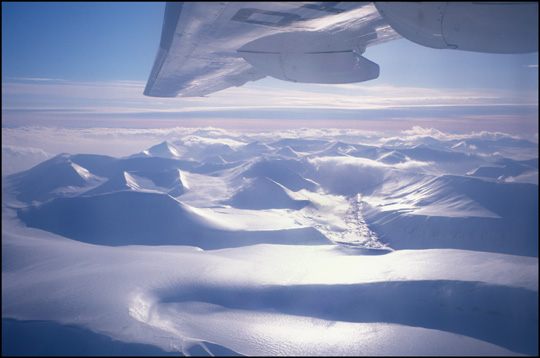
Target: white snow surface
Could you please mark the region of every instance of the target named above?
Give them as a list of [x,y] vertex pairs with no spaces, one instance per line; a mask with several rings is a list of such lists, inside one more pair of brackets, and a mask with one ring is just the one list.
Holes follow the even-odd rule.
[[42,320],[78,326],[123,342],[151,344],[165,351],[191,355],[201,351],[218,356],[223,349],[247,355],[538,355],[538,183],[533,180],[500,180],[468,174],[472,164],[487,168],[511,168],[506,171],[522,178],[537,167],[537,161],[489,156],[462,156],[466,147],[503,152],[532,147],[522,141],[473,136],[465,138],[382,138],[378,141],[352,132],[346,134],[347,141],[290,133],[244,133],[210,129],[189,132],[127,157],[61,154],[34,167],[2,178],[2,317],[20,320]]

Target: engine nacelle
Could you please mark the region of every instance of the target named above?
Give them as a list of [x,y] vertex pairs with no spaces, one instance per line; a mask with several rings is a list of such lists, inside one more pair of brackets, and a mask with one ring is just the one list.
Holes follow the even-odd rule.
[[353,43],[359,39],[348,37],[340,37],[318,32],[300,31],[274,34],[253,41],[243,46],[237,51],[241,56],[261,73],[278,79],[296,82],[333,84],[361,82],[377,78],[379,74],[379,66],[360,55],[364,50],[359,43]]
[[397,33],[411,41],[429,47],[443,49],[456,49],[470,51],[493,53],[524,53],[538,51],[538,3],[502,2],[376,2],[375,6],[383,17]]

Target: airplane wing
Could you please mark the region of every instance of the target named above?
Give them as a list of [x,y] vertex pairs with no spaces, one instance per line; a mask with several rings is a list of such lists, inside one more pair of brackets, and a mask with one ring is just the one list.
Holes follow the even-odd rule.
[[[221,3],[203,2],[166,3],[160,47],[144,93],[149,96],[165,97],[186,96],[202,96],[233,86],[240,86],[247,82],[260,79],[268,75],[287,80],[305,82],[313,75],[312,82],[334,83],[355,82],[378,77],[378,66],[360,55],[367,46],[375,42],[387,41],[398,36],[383,20],[372,3],[347,3],[239,2]],[[305,63],[312,63],[311,68],[305,68]],[[332,68],[328,67],[328,61],[335,64]]]
[[379,66],[363,56],[367,47],[402,37],[427,47],[497,53],[514,53],[538,51],[538,3],[471,2],[465,3],[429,2],[424,3],[318,2],[186,2],[166,4],[161,40],[157,56],[144,92],[148,96],[164,97],[187,96],[203,96],[230,87],[237,86],[269,76],[283,80],[307,83],[346,83],[367,81],[379,77]]

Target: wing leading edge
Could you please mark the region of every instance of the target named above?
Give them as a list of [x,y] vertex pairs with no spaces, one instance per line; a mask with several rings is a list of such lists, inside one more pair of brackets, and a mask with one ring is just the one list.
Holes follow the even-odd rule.
[[183,6],[183,2],[169,2],[166,3],[160,43],[154,64],[144,91],[144,94],[148,96],[155,96],[172,97],[176,96],[170,92],[164,91],[160,89],[162,87],[165,80],[161,75],[163,65],[169,53],[173,40],[178,22]]

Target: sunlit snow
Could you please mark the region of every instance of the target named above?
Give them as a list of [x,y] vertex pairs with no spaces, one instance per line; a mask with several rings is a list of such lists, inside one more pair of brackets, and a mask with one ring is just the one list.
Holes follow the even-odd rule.
[[[449,135],[441,132],[387,137],[355,131],[297,131],[246,133],[214,129],[178,129],[172,132],[151,132],[156,144],[126,155],[59,154],[28,169],[2,176],[2,317],[5,324],[28,331],[57,327],[77,326],[88,340],[106,336],[131,349],[144,349],[131,343],[145,344],[164,352],[188,355],[538,355],[538,148],[538,144],[502,134]],[[47,147],[13,154],[13,145],[2,148],[4,161],[29,155],[28,167],[35,163],[35,153],[50,153]],[[43,321],[43,328],[27,321]]]

